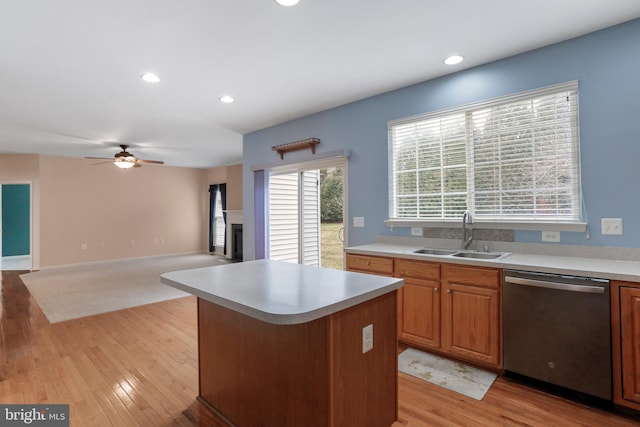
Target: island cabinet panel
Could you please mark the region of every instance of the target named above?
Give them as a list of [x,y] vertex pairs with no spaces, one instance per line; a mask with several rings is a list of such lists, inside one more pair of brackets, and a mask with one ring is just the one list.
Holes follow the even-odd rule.
[[[343,426],[391,426],[397,419],[398,403],[397,374],[396,303],[396,291],[363,304],[334,314],[329,318],[330,330],[330,364],[331,368],[330,401],[332,408],[331,425],[336,427]],[[373,349],[364,354],[362,345],[363,329],[367,325],[373,325]]]
[[459,357],[500,368],[501,362],[500,292],[500,270],[475,267],[444,265],[443,270],[443,337],[443,350],[448,353]]
[[[268,426],[281,424],[285,414],[292,423],[286,425],[329,425],[328,364],[327,353],[328,323],[322,319],[307,323],[283,326],[260,321],[215,304],[198,299],[199,332],[200,398],[218,414],[240,426],[261,425]],[[263,390],[262,384],[269,384],[269,390]],[[255,424],[256,420],[262,420],[260,424]]]
[[612,351],[613,373],[614,400],[616,404],[640,410],[640,283],[611,281],[612,310]]
[[[200,386],[200,399],[220,416],[228,420],[229,424],[243,426],[391,426],[397,418],[396,291],[387,294],[310,322],[291,325],[270,324],[198,298]],[[373,324],[373,349],[363,354],[362,342],[363,327]]]

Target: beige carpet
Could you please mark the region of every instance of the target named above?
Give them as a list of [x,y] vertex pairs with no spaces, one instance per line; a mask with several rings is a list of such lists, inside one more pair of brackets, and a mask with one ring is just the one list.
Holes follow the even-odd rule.
[[160,275],[166,272],[225,264],[229,263],[225,258],[206,254],[149,257],[114,261],[97,262],[70,266],[53,267],[36,272],[27,273],[20,276],[49,321],[53,323],[136,306],[168,300],[189,295],[181,291],[160,283]]

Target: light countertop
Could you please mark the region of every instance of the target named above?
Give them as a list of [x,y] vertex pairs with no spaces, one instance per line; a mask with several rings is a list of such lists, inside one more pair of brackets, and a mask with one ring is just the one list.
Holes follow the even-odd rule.
[[640,282],[640,262],[605,259],[533,254],[513,253],[495,260],[463,259],[450,256],[425,255],[413,254],[412,252],[423,247],[402,244],[384,243],[374,243],[345,249],[346,253],[395,257],[418,260],[471,265],[528,271],[570,275],[625,281]]
[[266,322],[276,324],[295,324],[309,322],[356,305],[400,288],[403,284],[402,279],[343,271],[268,260],[260,260],[165,273],[161,277],[161,282],[211,302]]

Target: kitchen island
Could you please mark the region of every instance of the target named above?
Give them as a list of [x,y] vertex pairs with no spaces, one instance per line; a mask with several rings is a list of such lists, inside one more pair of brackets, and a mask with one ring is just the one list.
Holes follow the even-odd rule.
[[248,426],[342,426],[349,425],[390,426],[397,420],[397,396],[396,291],[404,284],[401,279],[327,269],[267,260],[260,260],[162,274],[161,282],[198,296],[199,399],[231,425]]

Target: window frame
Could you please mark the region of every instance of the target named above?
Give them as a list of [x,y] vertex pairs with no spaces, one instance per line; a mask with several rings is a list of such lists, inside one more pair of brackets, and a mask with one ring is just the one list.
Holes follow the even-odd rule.
[[[394,142],[392,138],[392,129],[397,126],[427,121],[439,118],[449,118],[457,114],[462,114],[466,117],[475,111],[506,104],[525,101],[565,91],[575,91],[578,97],[578,81],[571,81],[564,83],[545,87],[451,108],[394,120],[388,122],[388,158],[389,164],[388,175],[389,195],[388,218],[384,223],[389,227],[422,227],[449,228],[460,223],[461,218],[411,218],[393,217],[395,190],[394,185],[396,177],[395,172]],[[542,218],[530,219],[518,218],[474,219],[474,225],[484,228],[499,229],[577,231],[585,231],[587,224],[585,220],[586,214],[583,203],[580,164],[579,119],[579,103],[576,97],[576,115],[575,119],[576,141],[575,164],[577,185],[577,200],[574,211],[577,215],[578,219],[554,219]],[[473,162],[468,161],[465,167],[467,180],[473,182],[476,177],[473,171]],[[469,133],[469,123],[465,127],[467,155],[468,160],[474,156],[469,150],[471,144]],[[467,186],[467,196],[475,197],[475,191],[471,186]],[[467,208],[472,209],[473,202],[467,204]]]

